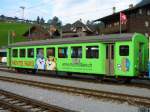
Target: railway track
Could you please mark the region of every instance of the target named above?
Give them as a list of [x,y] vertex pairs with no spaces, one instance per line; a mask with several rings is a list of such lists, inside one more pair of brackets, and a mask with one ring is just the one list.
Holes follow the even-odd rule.
[[5,110],[13,112],[73,112],[73,111],[59,107],[52,105],[48,104],[35,100],[31,99],[18,95],[15,94],[7,91],[1,90],[0,91],[0,104],[1,110]]
[[[89,78],[74,76],[68,76],[62,75],[64,76],[60,75],[52,74],[51,75],[48,73],[39,72],[38,74],[36,74],[36,75],[44,77],[48,77],[59,78],[63,79],[74,80],[86,82],[93,83],[100,83],[113,85],[117,86],[120,85],[119,86],[121,85],[129,87],[136,87],[150,89],[150,82],[149,84],[145,83],[141,83],[140,81],[140,83],[134,82],[123,84],[125,83],[120,83],[118,84],[117,82],[109,79],[106,79],[102,82],[98,80],[97,80],[94,78]],[[11,70],[4,66],[4,67],[1,68],[0,66],[0,71],[2,71],[12,73],[18,73],[18,72]],[[27,74],[24,72],[22,72],[22,74],[29,75],[35,75],[35,74],[27,73]],[[146,79],[145,81],[147,81]]]
[[0,80],[5,81],[11,82],[15,83],[28,85],[42,88],[50,90],[54,90],[61,91],[74,94],[87,96],[89,97],[93,97],[99,99],[104,99],[117,101],[122,102],[127,102],[132,105],[139,106],[150,107],[150,98],[146,97],[130,95],[126,94],[116,93],[104,91],[100,91],[96,90],[86,89],[74,87],[60,85],[47,83],[43,83],[35,81],[31,81],[22,79],[4,77],[0,77]]

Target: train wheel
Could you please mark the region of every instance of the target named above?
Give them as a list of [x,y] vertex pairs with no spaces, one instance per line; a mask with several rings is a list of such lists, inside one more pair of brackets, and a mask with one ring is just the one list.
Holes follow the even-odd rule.
[[132,79],[130,78],[117,78],[117,82],[122,84],[126,84],[130,83]]
[[102,76],[96,76],[95,79],[100,82],[102,83],[104,81],[104,77]]
[[132,79],[130,78],[126,78],[125,83],[131,83]]
[[21,69],[17,68],[15,68],[15,71],[19,73],[21,73]]
[[37,71],[34,69],[32,69],[31,72],[32,74],[36,74]]
[[71,72],[67,72],[67,76],[72,76],[72,73]]

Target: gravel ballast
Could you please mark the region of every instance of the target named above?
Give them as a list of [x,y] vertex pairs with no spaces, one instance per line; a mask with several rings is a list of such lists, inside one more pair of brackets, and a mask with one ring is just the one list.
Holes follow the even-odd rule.
[[138,111],[138,107],[133,106],[129,105],[126,103],[120,104],[119,102],[107,101],[99,100],[92,98],[81,96],[83,95],[78,96],[70,94],[60,92],[56,91],[51,91],[34,87],[32,87],[25,85],[12,83],[0,81],[0,89],[1,89],[15,93],[20,95],[45,102],[50,104],[55,105],[66,108],[73,110],[79,111],[82,112],[136,112]]
[[34,76],[17,73],[13,73],[3,72],[1,70],[0,75],[0,76],[11,77],[22,79],[37,81],[47,83],[58,84],[68,86],[78,87],[82,88],[98,90],[103,91],[105,91],[119,93],[127,94],[131,95],[142,96],[149,97],[150,99],[150,90],[145,88],[133,87],[128,87],[123,85],[119,85],[118,83],[118,85],[102,84],[100,83],[98,84],[85,82],[72,80],[63,79],[59,79],[50,77],[35,76],[37,75]]

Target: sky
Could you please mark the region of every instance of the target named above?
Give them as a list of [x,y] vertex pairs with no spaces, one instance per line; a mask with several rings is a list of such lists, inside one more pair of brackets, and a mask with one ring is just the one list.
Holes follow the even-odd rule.
[[112,7],[116,6],[116,12],[122,10],[127,9],[129,6],[129,4],[133,4],[134,5],[141,1],[142,0],[1,0],[0,7],[0,15],[4,15],[7,16],[23,18],[23,12],[21,8],[19,7],[23,6],[25,7],[24,16],[25,19],[36,20],[37,18],[37,16],[43,17],[45,21],[46,21],[56,16],[61,20],[63,24],[70,23],[72,23],[80,19],[85,23],[88,20],[92,21],[105,16],[112,14]]

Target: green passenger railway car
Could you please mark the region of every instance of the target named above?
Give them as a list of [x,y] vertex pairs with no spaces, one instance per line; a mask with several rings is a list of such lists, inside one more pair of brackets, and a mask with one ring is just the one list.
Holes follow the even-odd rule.
[[8,46],[7,64],[10,68],[38,71],[36,70],[57,71],[61,71],[69,73],[85,73],[91,75],[95,75],[100,77],[103,76],[126,77],[138,77],[140,73],[146,72],[148,68],[147,69],[148,61],[148,39],[144,35],[137,33],[132,34],[114,34],[98,36],[94,36],[84,37],[55,39],[24,42],[15,43]]

